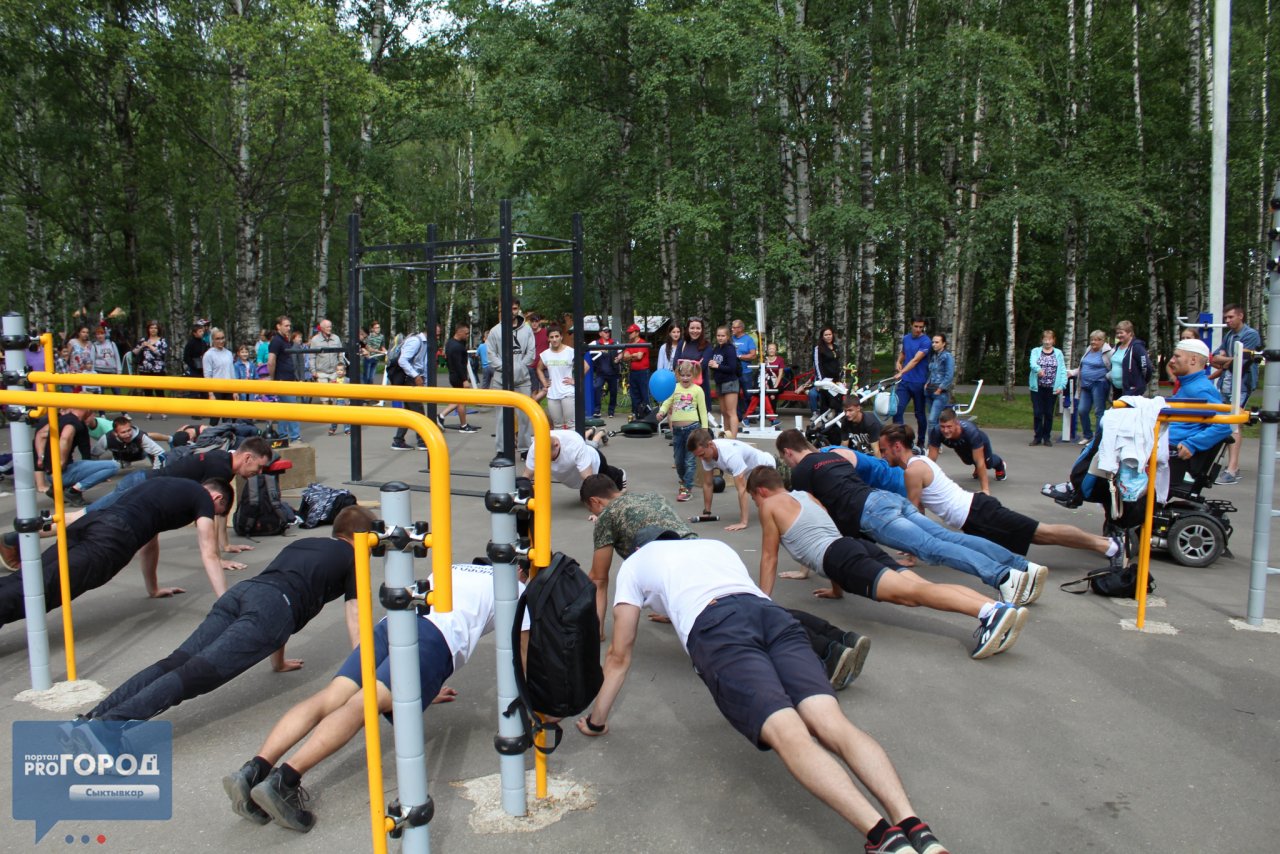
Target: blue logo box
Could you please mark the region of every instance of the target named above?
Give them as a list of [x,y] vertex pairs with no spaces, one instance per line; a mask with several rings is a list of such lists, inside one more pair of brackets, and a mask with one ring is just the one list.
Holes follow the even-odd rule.
[[74,722],[18,721],[12,724],[12,804],[14,820],[34,820],[36,843],[61,820],[168,820],[172,814],[172,727],[170,722],[128,722],[78,721]]

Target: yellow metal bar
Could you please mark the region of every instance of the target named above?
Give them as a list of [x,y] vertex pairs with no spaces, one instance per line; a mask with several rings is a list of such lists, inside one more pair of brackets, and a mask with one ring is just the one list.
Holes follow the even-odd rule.
[[49,457],[54,506],[53,520],[57,533],[56,544],[59,570],[61,614],[64,634],[64,647],[68,681],[77,681],[77,671],[74,647],[74,629],[70,588],[68,547],[66,533],[64,484],[62,478],[59,413],[57,407],[51,406],[47,408],[48,424],[47,452]]
[[[451,543],[451,503],[448,449],[439,426],[423,415],[406,409],[361,407],[341,409],[324,405],[100,395],[87,393],[39,392],[20,390],[0,391],[0,405],[32,405],[62,408],[82,407],[94,409],[106,408],[179,415],[183,414],[264,420],[290,420],[329,424],[336,419],[348,423],[388,427],[404,426],[414,431],[426,441],[429,453],[431,500],[431,529],[438,542]],[[430,601],[433,607],[442,612],[452,611],[451,562],[450,548],[433,549],[432,566],[438,585],[432,592]]]
[[[104,387],[249,394],[312,396],[322,393],[325,397],[355,400],[383,400],[423,403],[454,403],[497,407],[512,406],[524,412],[530,418],[535,440],[534,497],[540,507],[549,508],[551,487],[550,460],[550,423],[542,407],[526,395],[509,391],[406,386],[379,386],[360,384],[325,384],[263,380],[221,380],[178,377],[104,374],[93,377],[95,385]],[[551,551],[551,513],[535,513],[529,556],[534,567],[549,566]],[[100,396],[106,409],[134,408],[138,410],[182,414],[203,414],[193,404],[208,402],[182,398],[179,407],[148,409],[145,405],[131,403],[139,398],[124,396]],[[371,426],[388,426],[380,422],[359,421],[344,414],[327,414],[320,422],[329,424],[334,420]],[[55,383],[67,376],[46,372],[31,372],[27,378],[33,382]],[[315,420],[297,417],[298,408],[289,408],[284,415],[271,415],[270,420]],[[432,470],[431,491],[448,490],[447,474],[439,485]],[[255,404],[265,406],[303,407],[307,404]],[[451,558],[446,554],[444,561],[447,566]],[[433,564],[435,571],[443,568],[438,564]],[[157,398],[140,398],[149,402]]]
[[[1242,411],[1231,414],[1204,416],[1177,414],[1159,414],[1155,428],[1153,447],[1148,464],[1148,489],[1138,557],[1138,568],[1136,593],[1137,607],[1136,627],[1140,630],[1144,628],[1147,602],[1147,589],[1150,572],[1150,557],[1155,499],[1155,486],[1158,463],[1159,440],[1162,427],[1168,423],[1245,424],[1250,420],[1250,413]],[[1212,408],[1219,411],[1232,412],[1231,407],[1220,404],[1187,404],[1186,408],[1199,409]]]
[[376,667],[374,657],[371,568],[370,551],[377,542],[376,534],[358,533],[354,535],[359,623],[360,664],[362,685],[364,724],[372,841],[374,854],[387,854],[385,802],[381,759],[382,755],[377,704]]
[[[548,797],[547,784],[547,757],[542,751],[535,749],[535,794],[537,799],[544,799]],[[546,733],[540,730],[535,737],[535,744],[540,748],[545,747]]]

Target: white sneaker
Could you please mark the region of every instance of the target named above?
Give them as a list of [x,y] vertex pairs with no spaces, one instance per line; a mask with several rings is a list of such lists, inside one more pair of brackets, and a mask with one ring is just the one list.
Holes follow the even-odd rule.
[[1033,562],[1028,561],[1027,578],[1022,600],[1017,604],[1026,605],[1035,602],[1040,596],[1043,591],[1049,571],[1047,567]]
[[1010,569],[1004,581],[997,585],[1000,601],[1018,606],[1022,603],[1028,579],[1028,572]]

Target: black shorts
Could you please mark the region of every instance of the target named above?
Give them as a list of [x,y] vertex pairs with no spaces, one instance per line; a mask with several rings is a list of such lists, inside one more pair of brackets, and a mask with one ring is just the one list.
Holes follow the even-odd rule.
[[1037,520],[1006,508],[996,499],[983,493],[975,493],[971,505],[969,514],[962,528],[962,532],[994,542],[1017,554],[1025,556],[1028,552],[1039,524]]
[[850,593],[874,600],[879,579],[885,571],[897,571],[899,565],[876,545],[861,539],[850,537],[842,537],[831,544],[823,555],[823,574]]
[[464,388],[465,386],[466,379],[461,377],[456,378],[450,375],[449,380],[451,388]]
[[714,600],[697,617],[688,638],[687,648],[695,670],[709,689],[723,717],[762,751],[770,748],[759,739],[766,719],[779,710],[793,708],[809,696],[834,694],[821,662],[815,655],[802,625],[784,609],[769,600],[750,593]]

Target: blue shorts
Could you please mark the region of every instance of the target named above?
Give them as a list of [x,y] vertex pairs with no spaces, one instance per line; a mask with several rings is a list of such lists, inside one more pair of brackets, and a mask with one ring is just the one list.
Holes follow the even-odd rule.
[[[426,618],[417,617],[418,635],[419,669],[423,710],[433,701],[447,678],[453,673],[453,658],[452,653],[444,637],[436,625]],[[387,625],[385,617],[374,626],[374,650],[376,681],[391,689]],[[356,647],[334,675],[349,678],[358,686],[362,685],[359,647]]]
[[796,707],[804,698],[835,694],[801,624],[784,609],[769,600],[750,593],[715,599],[698,616],[689,635],[687,647],[696,672],[706,684],[724,718],[762,751],[770,748],[759,739],[766,719],[779,710]]

